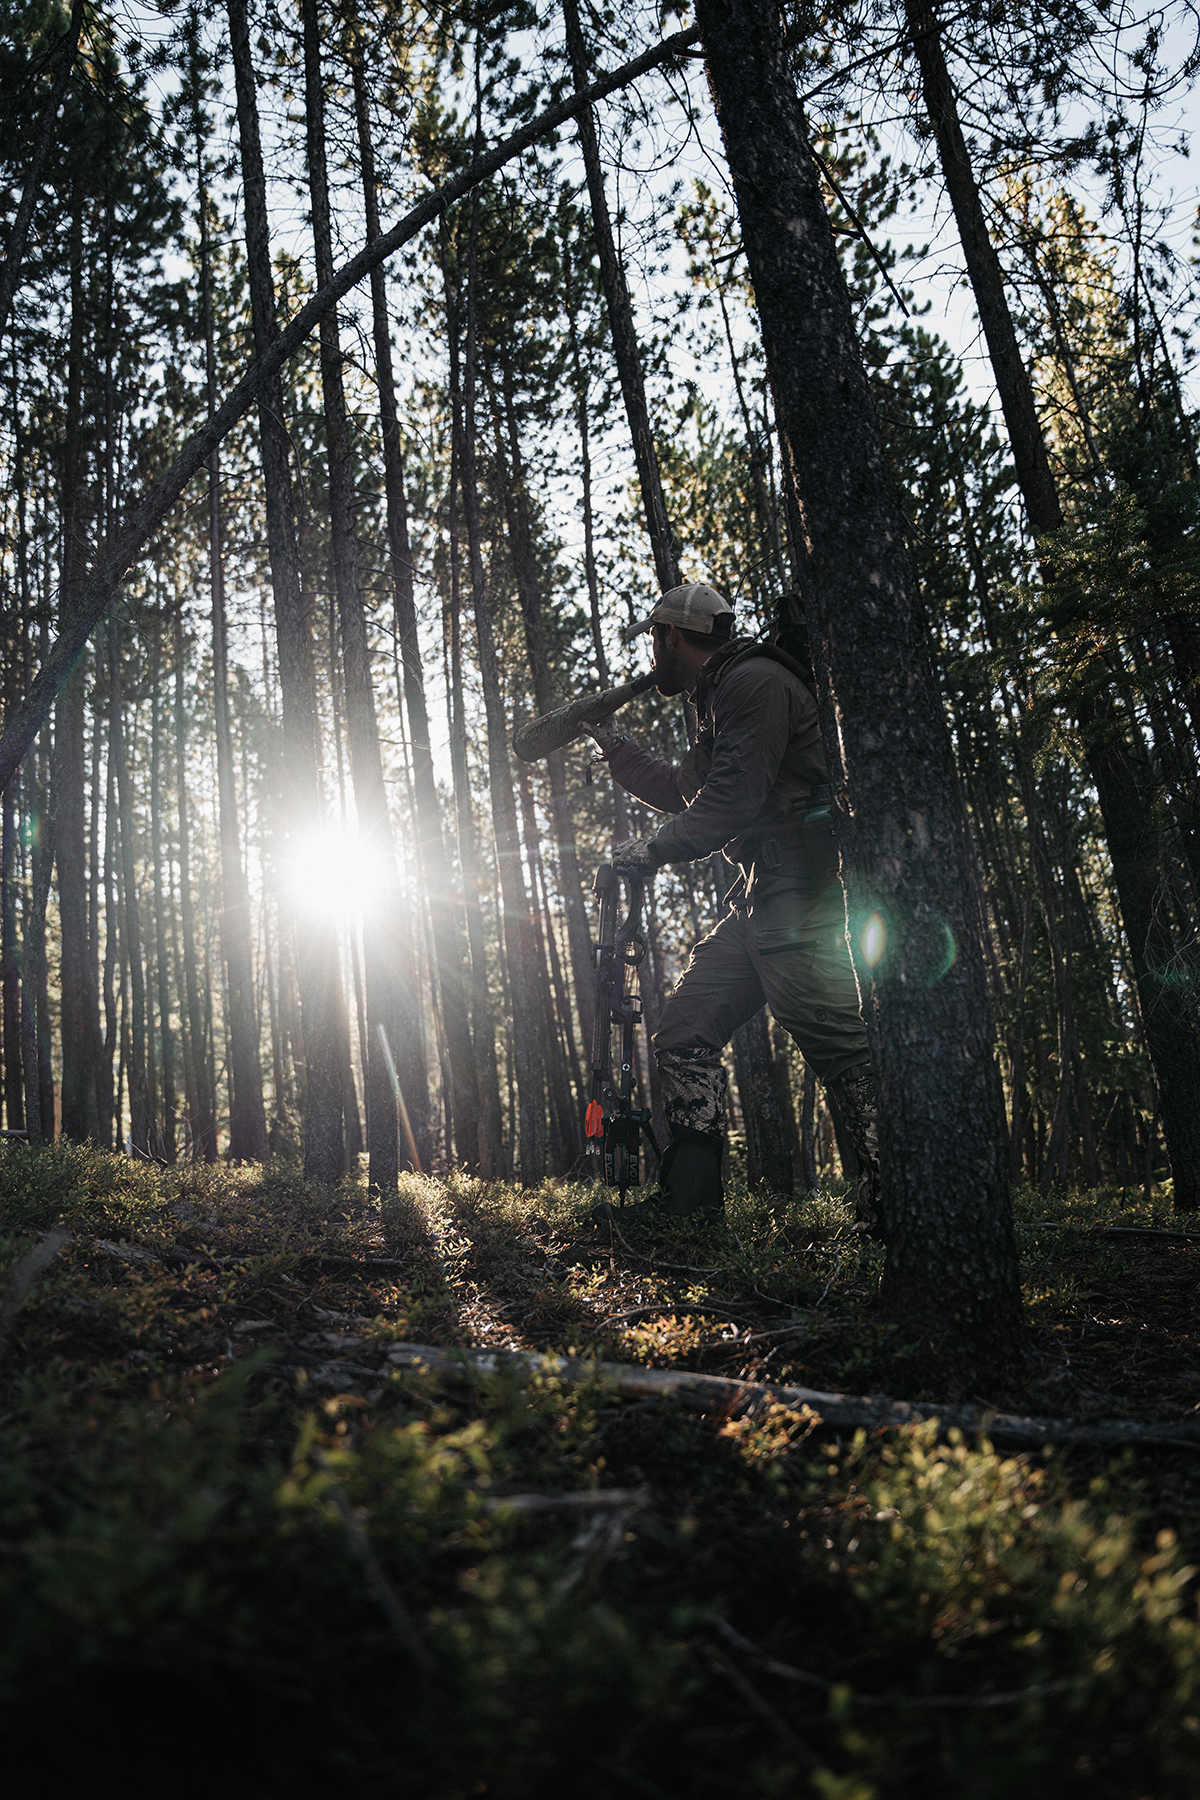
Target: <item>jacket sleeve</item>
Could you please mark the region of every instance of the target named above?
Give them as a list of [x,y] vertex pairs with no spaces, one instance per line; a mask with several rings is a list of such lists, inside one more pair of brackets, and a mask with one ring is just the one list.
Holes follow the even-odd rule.
[[637,745],[632,739],[622,739],[607,754],[608,763],[615,778],[625,790],[657,811],[669,813],[681,813],[687,802],[680,788],[678,771],[669,763]]
[[788,684],[777,678],[774,665],[765,659],[750,659],[717,684],[713,699],[714,733],[711,764],[702,788],[685,811],[659,829],[649,844],[655,865],[693,860],[707,856],[747,830],[757,820],[774,785],[792,731],[791,696]]

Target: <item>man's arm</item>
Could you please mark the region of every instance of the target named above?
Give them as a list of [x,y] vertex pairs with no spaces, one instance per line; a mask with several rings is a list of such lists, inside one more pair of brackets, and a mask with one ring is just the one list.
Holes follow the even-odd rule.
[[610,719],[589,727],[590,734],[602,749],[615,778],[625,790],[657,811],[669,813],[681,813],[687,803],[679,785],[679,772],[668,762],[643,749]]
[[665,823],[650,841],[650,856],[655,865],[693,860],[707,856],[754,825],[774,785],[791,735],[793,698],[791,684],[780,676],[776,665],[765,659],[752,659],[733,670],[718,684],[714,698],[714,737],[711,766],[699,794],[680,816]]

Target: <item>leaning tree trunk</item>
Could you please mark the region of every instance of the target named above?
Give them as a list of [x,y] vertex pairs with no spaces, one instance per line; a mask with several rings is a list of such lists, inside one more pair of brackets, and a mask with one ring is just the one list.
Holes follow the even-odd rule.
[[[1133,963],[1144,1035],[1160,1092],[1162,1128],[1173,1173],[1175,1206],[1188,1212],[1200,1206],[1200,1042],[1183,995],[1171,979],[1174,957],[1170,926],[1160,901],[1164,878],[1153,815],[1137,774],[1106,671],[1098,661],[1087,673],[1087,690],[1073,703],[1089,770],[1097,790],[1124,928]],[[1055,532],[1063,526],[1063,514],[1037,416],[1032,384],[1017,344],[999,259],[987,231],[980,196],[961,127],[954,90],[942,48],[938,17],[929,0],[908,0],[908,13],[925,96],[977,306],[983,323],[1029,523],[1036,536]],[[1052,555],[1043,572],[1048,585],[1054,582]]]
[[[825,735],[838,792],[839,826],[866,1018],[877,1070],[884,1208],[890,1236],[882,1291],[887,1312],[909,1330],[955,1339],[970,1366],[979,1367],[1011,1357],[1020,1346],[1020,1285],[1007,1188],[1002,1095],[992,1054],[986,982],[953,758],[904,535],[903,513],[887,465],[849,302],[773,0],[700,0],[697,13],[730,168],[809,559]],[[859,947],[864,917],[877,917],[867,957]]]
[[[286,852],[315,854],[322,816],[319,780],[319,724],[309,616],[301,588],[289,455],[280,373],[276,369],[258,391],[258,409],[282,709],[286,816],[281,834]],[[338,991],[341,979],[335,931],[329,920],[311,918],[293,908],[305,1057],[304,1166],[307,1177],[330,1185],[340,1180],[343,1171],[342,1102],[338,1053]],[[240,140],[249,287],[256,355],[260,359],[278,336],[265,185],[246,0],[227,0]]]

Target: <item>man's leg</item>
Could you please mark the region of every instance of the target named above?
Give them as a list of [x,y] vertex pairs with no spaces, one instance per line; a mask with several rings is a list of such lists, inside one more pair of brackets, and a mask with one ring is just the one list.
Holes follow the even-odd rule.
[[718,1213],[723,1205],[722,1171],[727,1075],[720,1053],[738,1027],[764,1004],[764,993],[749,945],[749,926],[745,915],[735,913],[722,920],[713,933],[695,945],[686,968],[665,1006],[653,1041],[659,1073],[663,1110],[672,1137],[660,1173],[660,1184],[668,1195],[667,1210],[677,1213]]
[[750,950],[772,1013],[795,1040],[810,1067],[833,1096],[859,1157],[860,1167],[857,1202],[858,1223],[873,1235],[884,1235],[879,1208],[879,1163],[875,1087],[866,1032],[861,1016],[858,990],[845,934],[844,900],[840,883],[835,881],[815,898],[802,888],[782,889],[757,902],[751,920]]

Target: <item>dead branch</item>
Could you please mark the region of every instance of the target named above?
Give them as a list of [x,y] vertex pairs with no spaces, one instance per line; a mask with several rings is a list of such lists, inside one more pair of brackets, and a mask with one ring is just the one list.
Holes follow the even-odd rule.
[[485,1510],[491,1512],[510,1510],[523,1512],[579,1511],[624,1509],[631,1510],[647,1505],[650,1497],[648,1489],[622,1489],[616,1488],[552,1493],[529,1492],[489,1497],[485,1502]]
[[518,1351],[459,1348],[448,1350],[405,1343],[391,1347],[386,1360],[392,1366],[448,1375],[468,1369],[491,1374],[509,1367],[567,1382],[599,1379],[612,1384],[623,1397],[672,1400],[692,1411],[736,1416],[779,1404],[816,1414],[821,1422],[837,1431],[901,1429],[935,1419],[943,1432],[956,1428],[968,1437],[983,1436],[995,1444],[1028,1450],[1073,1445],[1097,1450],[1130,1446],[1200,1450],[1200,1420],[1166,1421],[1039,1419],[980,1408],[899,1401],[889,1397],[834,1394],[801,1387],[749,1382],[681,1369],[655,1369]]
[[978,1695],[895,1696],[863,1694],[811,1673],[777,1661],[723,1620],[716,1619],[711,1622],[713,1631],[728,1645],[765,1673],[790,1682],[812,1687],[830,1695],[839,1685],[851,1705],[872,1709],[887,1708],[902,1710],[948,1709],[953,1710],[994,1710],[1060,1694],[1078,1683],[1066,1678],[1021,1689]]

